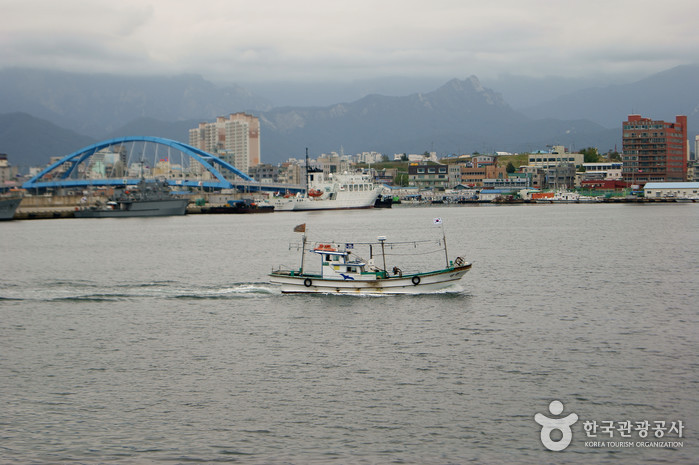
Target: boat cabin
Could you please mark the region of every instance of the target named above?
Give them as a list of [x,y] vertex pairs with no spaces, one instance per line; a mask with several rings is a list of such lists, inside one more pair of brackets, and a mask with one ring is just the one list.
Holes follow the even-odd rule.
[[350,258],[351,251],[341,250],[329,244],[320,244],[312,252],[318,254],[322,259],[321,273],[322,279],[350,280],[361,279],[375,279],[376,275],[374,271],[369,271],[367,263],[363,261],[358,257],[355,259],[354,257]]

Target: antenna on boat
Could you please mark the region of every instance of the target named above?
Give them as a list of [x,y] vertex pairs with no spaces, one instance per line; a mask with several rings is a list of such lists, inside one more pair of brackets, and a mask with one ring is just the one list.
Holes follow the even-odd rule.
[[379,243],[380,241],[381,246],[383,261],[383,268],[384,272],[386,271],[386,267],[385,250],[384,244],[386,240],[386,236],[379,236],[378,239]]
[[308,149],[306,146],[305,153],[305,158],[306,166],[305,168],[306,172],[305,176],[306,192],[310,191],[309,190],[309,162]]
[[304,233],[302,237],[302,249],[301,260],[300,271],[302,275],[303,273],[304,266],[305,248],[307,238],[305,232]]
[[294,232],[299,232],[303,233],[302,240],[302,250],[301,259],[300,272],[303,273],[304,263],[305,251],[305,247],[307,239],[307,237],[305,233],[306,231],[306,223],[303,223],[298,225],[294,227]]
[[437,217],[439,218],[434,218],[433,223],[440,226],[443,234],[443,240],[445,256],[446,263],[446,267],[449,268],[450,265],[449,262],[448,256],[446,239],[444,227],[441,217]]

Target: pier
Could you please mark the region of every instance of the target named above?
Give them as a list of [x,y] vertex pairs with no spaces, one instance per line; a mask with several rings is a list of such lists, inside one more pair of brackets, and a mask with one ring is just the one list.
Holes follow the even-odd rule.
[[[40,196],[28,196],[24,197],[14,216],[14,220],[50,219],[73,218],[75,210],[84,204],[81,203],[82,196],[75,195],[61,196],[53,196],[44,195]],[[226,206],[229,200],[240,200],[249,196],[242,194],[196,193],[191,195],[189,204],[187,208],[187,214],[210,214],[212,207]],[[676,199],[666,198],[620,197],[610,197],[603,200],[593,205],[630,203],[634,204],[667,204],[678,203]],[[466,207],[480,205],[543,205],[532,201],[504,201],[494,202],[471,202],[460,205]],[[410,203],[404,203],[402,208],[410,208]],[[434,204],[439,207],[445,204]]]

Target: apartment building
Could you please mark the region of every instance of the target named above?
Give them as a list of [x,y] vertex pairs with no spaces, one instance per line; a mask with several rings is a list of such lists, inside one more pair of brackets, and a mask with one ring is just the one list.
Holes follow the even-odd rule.
[[483,186],[484,180],[487,179],[506,179],[507,177],[506,167],[501,167],[495,164],[482,164],[482,165],[471,167],[460,165],[461,179],[461,184],[472,186]]
[[412,186],[416,186],[419,188],[449,188],[459,184],[461,171],[461,167],[454,164],[449,165],[437,164],[421,164],[413,163],[408,166],[409,184]]
[[622,159],[624,164],[622,174],[624,180],[633,184],[642,184],[648,182],[681,182],[686,180],[688,155],[687,116],[677,116],[674,123],[645,118],[640,115],[629,115],[628,120],[623,123],[623,154]]
[[251,167],[257,166],[261,161],[260,138],[260,127],[259,118],[243,113],[235,113],[225,117],[217,117],[215,122],[200,122],[198,127],[189,130],[189,145],[221,157],[226,161],[242,171],[247,173]]

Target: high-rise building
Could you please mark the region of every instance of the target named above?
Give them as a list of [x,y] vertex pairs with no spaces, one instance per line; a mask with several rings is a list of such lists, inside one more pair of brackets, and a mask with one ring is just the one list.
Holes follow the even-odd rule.
[[15,181],[18,173],[18,168],[10,165],[6,154],[0,153],[0,185],[3,185],[9,182]]
[[242,171],[247,172],[249,168],[258,165],[261,159],[260,152],[260,129],[259,118],[243,113],[230,114],[228,118],[221,116],[216,118],[216,122],[201,122],[198,127],[189,130],[189,145],[213,154],[221,154],[223,159]]
[[686,180],[688,155],[687,116],[677,116],[674,123],[644,118],[640,115],[629,115],[628,120],[623,123],[623,180],[634,184],[650,182],[681,182]]

